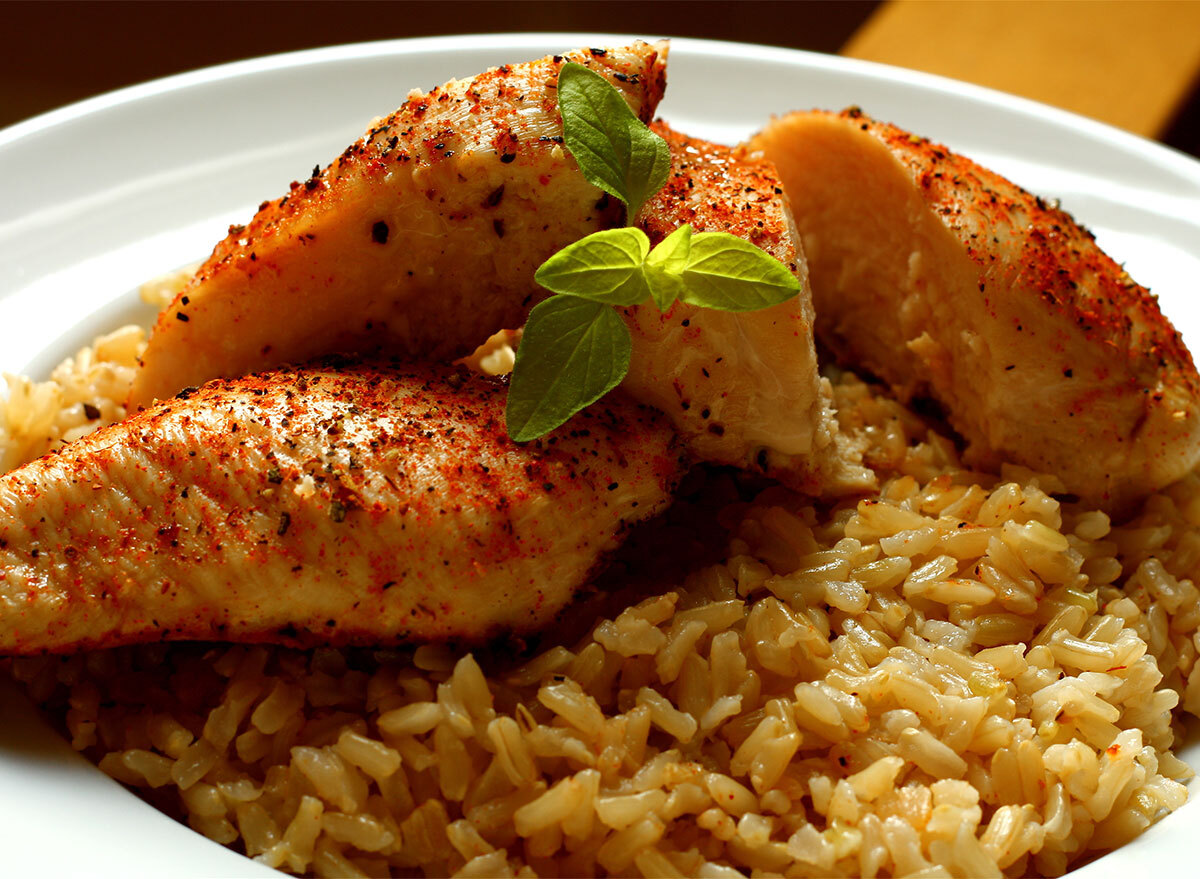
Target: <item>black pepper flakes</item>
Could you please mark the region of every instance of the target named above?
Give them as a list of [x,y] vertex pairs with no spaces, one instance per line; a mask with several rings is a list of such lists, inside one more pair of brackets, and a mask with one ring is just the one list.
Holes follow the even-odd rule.
[[291,517],[287,512],[282,512],[280,516],[279,524],[277,528],[277,536],[284,536],[290,527]]
[[372,227],[372,240],[378,244],[386,244],[389,238],[390,230],[388,224],[383,221],[376,221]]

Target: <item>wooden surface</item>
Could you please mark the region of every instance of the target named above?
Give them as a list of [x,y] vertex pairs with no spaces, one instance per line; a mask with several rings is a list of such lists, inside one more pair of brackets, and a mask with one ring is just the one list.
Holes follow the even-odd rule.
[[844,55],[926,71],[1017,94],[1067,109],[1149,137],[1159,137],[1169,129],[1196,89],[1200,72],[1200,2],[1189,0],[1142,0],[1138,2],[1106,2],[1094,0],[1026,2],[915,0],[888,0],[858,30],[841,49]]

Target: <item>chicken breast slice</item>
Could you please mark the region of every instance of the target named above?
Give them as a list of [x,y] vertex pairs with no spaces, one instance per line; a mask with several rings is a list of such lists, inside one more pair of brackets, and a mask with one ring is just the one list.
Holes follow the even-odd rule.
[[668,184],[645,206],[638,223],[656,244],[680,225],[690,224],[696,232],[720,230],[751,241],[791,269],[801,283],[801,294],[772,308],[748,312],[715,311],[677,302],[664,314],[651,304],[624,309],[633,342],[630,370],[621,388],[666,412],[701,460],[759,470],[811,494],[839,494],[873,488],[874,475],[861,464],[862,448],[840,433],[831,406],[831,386],[819,376],[813,334],[813,311],[806,261],[776,169],[769,161],[737,156],[731,148],[686,136],[660,121],[651,126],[670,146],[672,163]]
[[413,96],[328,166],[278,200],[264,203],[247,227],[234,227],[155,325],[132,390],[134,408],[216,377],[231,377],[336,351],[419,351],[423,357],[450,359],[470,352],[497,328],[518,326],[539,290],[532,280],[535,268],[555,251],[585,235],[622,222],[623,208],[585,180],[563,147],[556,95],[557,72],[565,61],[578,61],[606,77],[645,121],[651,118],[665,86],[666,45],[637,42],[625,47],[584,50],[502,67]]
[[500,381],[445,369],[331,363],[211,383],[88,436],[0,478],[0,654],[29,654],[171,639],[210,639],[308,644],[388,643],[411,639],[482,639],[497,633],[530,631],[551,622],[630,524],[664,509],[685,465],[682,446],[661,414],[616,392],[540,441],[517,446],[506,438]]
[[1191,356],[1149,292],[1134,282],[1065,212],[944,147],[867,117],[854,107],[841,113],[796,113],[775,120],[749,142],[747,152],[774,160],[791,201],[809,263],[819,336],[846,364],[866,369],[889,382],[903,398],[930,395],[945,408],[950,424],[966,439],[968,461],[989,468],[1007,460],[1059,476],[1070,492],[1114,512],[1187,473],[1200,459],[1199,381]]

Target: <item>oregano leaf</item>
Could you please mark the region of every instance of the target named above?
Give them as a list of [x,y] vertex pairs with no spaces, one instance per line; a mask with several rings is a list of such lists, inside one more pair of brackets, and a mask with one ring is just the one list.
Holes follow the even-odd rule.
[[762,250],[745,240],[725,232],[705,232],[693,235],[687,265],[682,275],[683,289],[679,296],[680,300],[702,307],[728,311],[750,311],[769,307],[785,301],[800,292],[800,282],[788,268]]
[[552,296],[531,310],[517,353],[506,402],[506,419],[508,434],[514,441],[525,442],[548,433],[616,387],[628,372],[631,350],[631,337],[623,320],[609,305],[573,296]]
[[663,139],[652,133],[631,110],[621,93],[599,74],[577,63],[568,62],[560,68],[558,80],[558,104],[563,122],[564,143],[587,180],[627,204],[627,218],[631,223],[644,202],[665,184],[670,168],[669,149]]
[[686,224],[676,229],[651,250],[645,260],[644,274],[652,298],[661,312],[666,312],[683,291],[682,275],[688,264],[692,234],[691,226]]
[[626,183],[628,194],[626,199],[628,222],[632,223],[638,215],[643,205],[666,184],[670,171],[670,152],[667,143],[631,113],[630,130],[630,156]]
[[624,227],[593,233],[571,244],[554,254],[539,267],[534,278],[537,283],[555,293],[576,296],[614,305],[629,306],[645,301],[650,294],[643,271],[643,264],[650,250],[649,238],[638,228]]

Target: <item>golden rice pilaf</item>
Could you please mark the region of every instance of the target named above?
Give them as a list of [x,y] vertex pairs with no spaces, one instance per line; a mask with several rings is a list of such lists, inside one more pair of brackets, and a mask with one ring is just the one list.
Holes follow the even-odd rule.
[[[161,645],[8,662],[10,672],[102,769],[207,836],[281,870],[325,876],[732,876],[1059,875],[1081,859],[1122,844],[1185,801],[1190,769],[1172,754],[1182,712],[1200,713],[1200,673],[1196,672],[1200,600],[1191,578],[1200,561],[1200,480],[1193,475],[1149,499],[1134,520],[1115,528],[1105,514],[1055,500],[1056,480],[1013,467],[996,476],[964,470],[952,443],[872,387],[847,374],[834,384],[842,430],[864,433],[883,484],[879,497],[824,507],[777,487],[721,510],[727,556],[596,624],[579,644],[553,647],[519,666],[427,645],[409,652],[227,646]],[[130,328],[103,338],[40,385],[9,377],[9,402],[0,404],[0,461],[8,468],[99,423],[117,420],[142,333]]]

